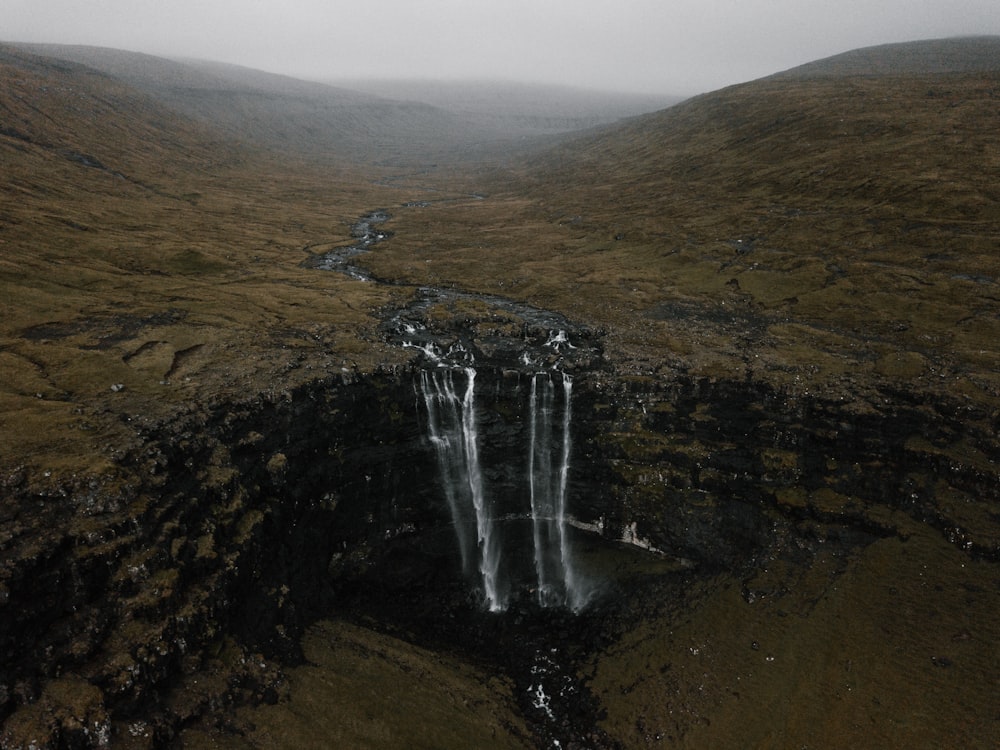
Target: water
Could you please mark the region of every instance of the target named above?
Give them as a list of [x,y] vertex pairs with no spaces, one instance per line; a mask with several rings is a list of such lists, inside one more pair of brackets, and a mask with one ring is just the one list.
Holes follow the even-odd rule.
[[466,380],[464,393],[460,398],[455,385],[455,371],[448,369],[421,372],[421,386],[428,414],[428,433],[437,455],[442,484],[456,530],[463,568],[466,573],[477,568],[483,588],[486,604],[491,611],[503,611],[507,605],[507,597],[500,585],[501,552],[493,515],[485,492],[478,448],[478,430],[475,406],[475,369],[466,368],[462,371]]
[[[509,589],[516,566],[504,556],[495,512],[480,463],[474,367],[442,368],[421,371],[420,386],[428,416],[427,433],[437,456],[440,480],[456,532],[464,573],[479,580],[486,605],[491,611],[504,611],[510,599]],[[567,526],[567,491],[572,455],[572,376],[559,372],[542,372],[530,376],[524,458],[513,453],[509,460],[525,462],[518,474],[523,477],[525,508],[520,518],[528,517],[531,521],[535,580],[523,586],[533,591],[540,607],[567,607],[577,612],[587,603],[587,591],[574,567]]]
[[572,377],[566,373],[559,373],[562,383],[562,396],[560,400],[552,374],[540,373],[533,376],[530,389],[529,416],[528,476],[538,603],[543,606],[567,605],[576,610],[583,604],[573,565],[567,534],[566,511],[566,493],[570,466],[571,432]]
[[377,225],[384,224],[391,216],[383,210],[376,210],[360,218],[352,228],[351,233],[355,243],[350,246],[335,248],[323,254],[312,255],[303,262],[304,267],[330,271],[338,271],[358,280],[368,282],[374,281],[373,277],[365,270],[353,262],[354,258],[368,252],[372,246],[388,238],[390,234],[379,229]]

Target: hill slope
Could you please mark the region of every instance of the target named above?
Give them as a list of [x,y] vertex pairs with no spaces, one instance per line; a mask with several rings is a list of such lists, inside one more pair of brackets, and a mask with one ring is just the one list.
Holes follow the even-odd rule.
[[1000,72],[1000,38],[992,36],[950,38],[890,44],[857,49],[805,64],[777,74],[775,77],[843,76],[930,75],[954,73]]
[[[677,366],[729,370],[747,367],[782,382],[786,368],[799,369],[805,352],[816,383],[894,371],[930,388],[941,384],[940,372],[960,380],[952,385],[993,401],[999,393],[996,302],[1000,271],[995,251],[1000,234],[1000,159],[995,124],[1000,105],[1000,73],[960,73],[881,76],[778,77],[727,88],[586,137],[578,137],[536,158],[497,187],[493,205],[469,206],[467,236],[484,236],[491,221],[516,228],[514,244],[503,243],[499,232],[489,232],[498,265],[472,248],[441,261],[457,279],[477,267],[485,286],[510,285],[537,300],[557,301],[571,314],[610,326],[622,338],[623,354],[654,369],[675,359]],[[388,274],[388,258],[378,267]]]
[[586,128],[666,105],[675,101],[588,93],[565,89],[490,85],[456,86],[374,86],[374,94],[262,72],[238,66],[197,60],[172,60],[136,53],[93,47],[54,45],[20,45],[25,50],[91,67],[143,92],[177,112],[215,127],[232,138],[330,163],[345,162],[425,166],[429,163],[477,160],[522,146],[521,140]]
[[[325,297],[340,281],[298,269],[309,243],[344,240],[354,219],[373,204],[368,181],[345,171],[315,170],[238,144],[219,131],[179,115],[139,91],[84,66],[0,46],[0,286],[3,290],[0,332],[0,426],[5,436],[3,463],[9,467],[29,457],[32,463],[90,462],[107,451],[93,449],[105,438],[81,439],[82,411],[101,413],[106,402],[159,414],[189,402],[194,392],[217,394],[254,375],[287,364],[288,353],[273,348],[272,335],[329,351],[332,320],[364,326],[365,299],[374,292],[357,288],[311,314],[304,306],[315,293]],[[240,372],[233,371],[227,352],[235,347],[247,354]],[[354,334],[348,331],[336,338],[348,348]],[[117,383],[126,387],[120,394],[108,389]]]
[[451,141],[457,149],[471,148],[484,140],[497,140],[498,134],[490,130],[471,131],[467,124],[444,111],[418,103],[399,103],[360,93],[234,66],[196,61],[177,61],[141,54],[101,48],[54,45],[24,45],[24,49],[58,59],[77,62],[103,72],[143,92],[177,112],[220,129],[225,135],[274,150],[286,151],[329,162],[387,162],[439,156],[444,142]]

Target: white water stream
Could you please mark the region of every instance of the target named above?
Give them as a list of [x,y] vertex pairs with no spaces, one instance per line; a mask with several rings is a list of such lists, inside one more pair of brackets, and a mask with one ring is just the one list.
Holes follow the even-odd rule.
[[[491,611],[503,611],[507,604],[505,593],[501,591],[499,578],[501,555],[495,528],[495,521],[488,505],[479,458],[477,421],[475,407],[475,369],[467,368],[463,370],[466,380],[464,395],[460,398],[454,383],[454,370],[446,369],[421,372],[421,387],[428,412],[428,433],[437,455],[442,482],[457,533],[463,568],[469,573],[475,561],[480,576],[487,605]],[[472,519],[475,523],[475,548],[469,533]]]
[[566,497],[571,451],[572,377],[561,372],[562,388],[561,404],[551,373],[539,373],[532,377],[529,404],[529,422],[528,473],[538,602],[543,606],[567,605],[576,610],[581,604],[567,534]]
[[[470,367],[421,371],[420,387],[428,414],[427,433],[436,451],[442,487],[452,516],[465,573],[479,576],[486,605],[491,611],[502,611],[508,606],[508,572],[505,568],[495,514],[481,468],[475,392],[476,370]],[[569,538],[566,507],[572,445],[572,377],[565,373],[544,372],[532,375],[528,401],[526,463],[523,473],[528,502],[524,512],[531,517],[535,578],[534,587],[538,602],[542,607],[565,606],[577,611],[585,605],[588,595],[574,568]],[[461,397],[455,381],[465,379]]]

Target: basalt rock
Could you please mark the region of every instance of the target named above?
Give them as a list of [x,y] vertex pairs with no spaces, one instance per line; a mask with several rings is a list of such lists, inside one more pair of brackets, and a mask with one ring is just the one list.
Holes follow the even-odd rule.
[[[277,700],[281,692],[280,668],[301,659],[297,641],[308,624],[349,604],[358,587],[387,576],[386,591],[455,591],[460,584],[454,538],[428,438],[416,370],[327,379],[283,395],[199,409],[169,423],[149,425],[113,480],[52,486],[43,494],[26,477],[11,477],[5,488],[6,532],[0,594],[0,643],[5,659],[0,695],[4,747],[87,747],[127,733],[155,744],[168,742],[182,723],[238,703]],[[908,522],[929,524],[970,555],[998,558],[996,414],[972,413],[960,401],[919,402],[888,391],[880,404],[853,405],[785,394],[761,383],[696,379],[616,378],[599,371],[577,373],[574,386],[572,467],[567,512],[606,541],[621,540],[690,561],[702,571],[751,567],[759,555],[794,538],[806,545],[833,539],[859,545],[887,536],[906,537]],[[482,461],[503,503],[513,504],[524,475],[508,458],[524,448],[526,377],[509,369],[481,370]],[[226,677],[185,704],[177,694],[187,676],[210,667]],[[64,701],[66,679],[88,686],[79,706]]]

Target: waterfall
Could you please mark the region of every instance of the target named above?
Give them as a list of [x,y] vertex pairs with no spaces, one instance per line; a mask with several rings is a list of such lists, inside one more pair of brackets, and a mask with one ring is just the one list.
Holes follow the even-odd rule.
[[[442,487],[455,527],[464,573],[480,579],[487,607],[492,611],[505,610],[507,603],[499,536],[480,465],[475,396],[476,371],[471,368],[422,370],[420,386],[428,415],[427,432],[437,457]],[[531,376],[527,407],[527,466],[524,472],[532,534],[536,598],[541,607],[565,606],[577,611],[586,603],[587,595],[574,568],[568,534],[566,506],[572,444],[572,377],[565,373],[542,372]],[[461,397],[454,381],[464,374],[465,390]],[[523,511],[509,518],[523,517]]]
[[566,502],[572,440],[571,435],[572,407],[572,377],[567,373],[562,373],[564,397],[564,406],[562,414],[563,440],[559,474],[559,484],[556,504],[560,554],[566,597],[566,604],[576,612],[586,604],[589,596],[574,568],[567,531]]
[[[572,440],[571,435],[572,377],[562,372],[562,408],[558,408],[556,387],[550,373],[539,373],[532,378],[529,401],[528,472],[538,601],[543,606],[566,605],[575,610],[585,604],[585,597],[574,569],[567,531],[566,502]],[[559,411],[558,423],[555,415]]]
[[477,567],[488,609],[498,612],[506,608],[506,598],[500,589],[500,549],[484,486],[478,451],[478,433],[475,409],[475,369],[465,368],[466,386],[463,398],[458,397],[452,370],[421,371],[421,386],[428,414],[428,433],[436,453],[443,487],[455,527],[464,572],[469,573]]
[[473,560],[470,548],[471,529],[464,498],[460,497],[463,481],[462,475],[465,461],[464,444],[459,427],[462,423],[460,412],[460,403],[455,392],[451,371],[435,372],[421,371],[421,387],[428,415],[428,434],[436,453],[443,492],[447,501],[456,530],[463,571],[469,574]]

